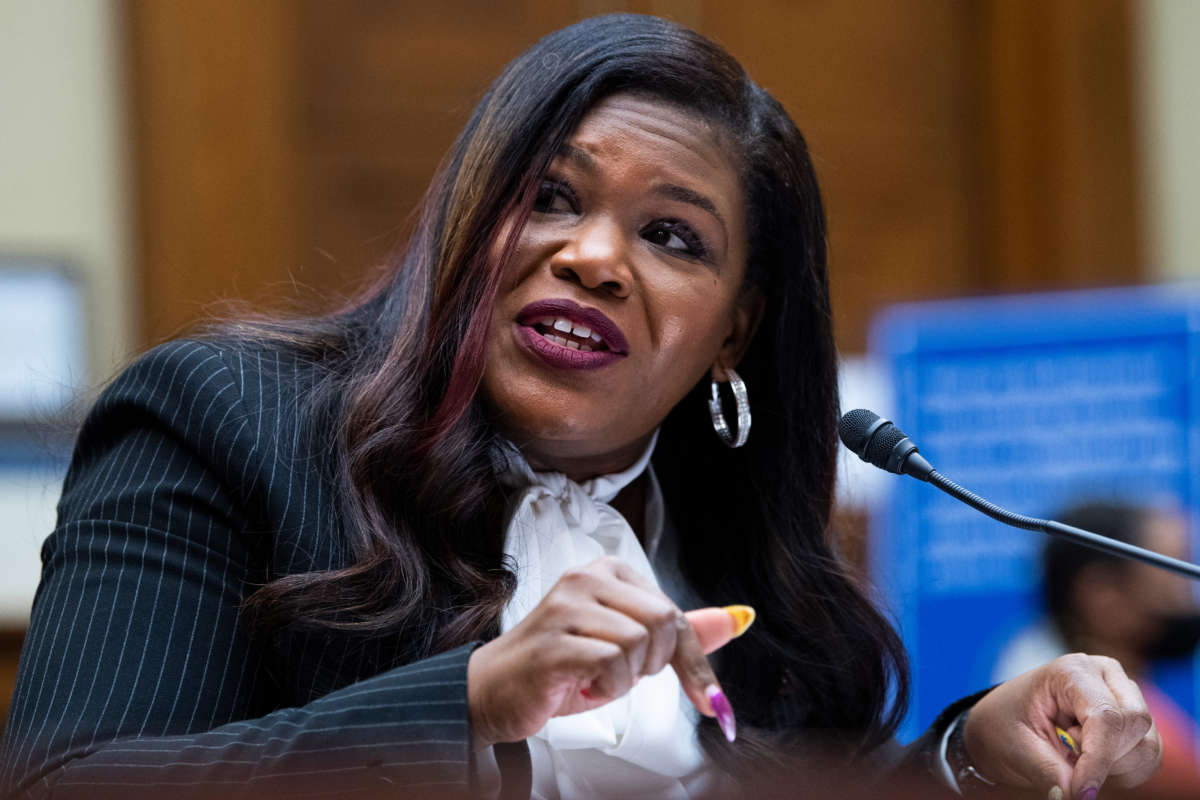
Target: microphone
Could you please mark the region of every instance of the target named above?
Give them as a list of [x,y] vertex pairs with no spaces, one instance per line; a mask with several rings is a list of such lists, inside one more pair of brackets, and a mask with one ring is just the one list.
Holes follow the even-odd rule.
[[866,462],[896,474],[906,474],[932,484],[956,499],[998,521],[1011,526],[1068,539],[1080,544],[1124,558],[1140,561],[1200,581],[1200,566],[1054,521],[1013,513],[973,493],[941,475],[918,451],[916,444],[891,422],[866,409],[855,409],[844,414],[839,421],[839,435],[844,445]]
[[907,474],[927,482],[930,474],[934,472],[932,465],[920,454],[916,445],[890,421],[866,409],[855,409],[844,414],[839,423],[839,435],[844,445],[859,456],[863,461],[896,474]]

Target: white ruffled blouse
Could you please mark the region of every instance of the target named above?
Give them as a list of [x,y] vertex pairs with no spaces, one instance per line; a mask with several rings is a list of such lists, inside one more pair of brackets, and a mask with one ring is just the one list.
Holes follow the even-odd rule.
[[[649,462],[657,440],[657,432],[641,457],[626,470],[577,483],[558,472],[534,472],[514,446],[504,447],[498,465],[502,482],[518,491],[507,530],[504,553],[516,567],[517,587],[501,618],[501,631],[510,630],[534,608],[565,571],[605,556],[616,556],[656,584],[685,609],[694,604],[679,577],[673,537],[664,536],[664,507],[660,489]],[[643,677],[626,695],[591,711],[552,719],[529,740],[534,799],[549,800],[608,796],[687,799],[709,789],[715,777],[707,767],[695,733],[698,714],[684,694],[674,671],[668,666],[655,675]],[[608,503],[646,470],[650,483],[645,519],[645,548],[625,519]],[[494,758],[485,753],[479,760],[482,786],[499,790]]]

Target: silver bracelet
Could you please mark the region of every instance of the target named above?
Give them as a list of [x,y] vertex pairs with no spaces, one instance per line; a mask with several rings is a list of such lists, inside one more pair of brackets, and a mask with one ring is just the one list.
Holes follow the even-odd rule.
[[965,746],[965,731],[966,721],[969,715],[969,709],[957,718],[948,738],[946,755],[947,761],[959,786],[965,793],[972,787],[978,788],[983,787],[991,788],[997,786],[997,782],[986,777],[971,762]]

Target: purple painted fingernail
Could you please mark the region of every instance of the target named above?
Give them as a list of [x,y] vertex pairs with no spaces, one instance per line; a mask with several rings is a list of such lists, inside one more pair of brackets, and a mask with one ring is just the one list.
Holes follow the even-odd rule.
[[[715,685],[710,685],[705,690],[719,725],[728,741],[733,742],[736,737],[736,725],[732,707],[722,690]],[[1093,800],[1092,797],[1085,800]]]
[[1098,793],[1098,787],[1088,787],[1081,792],[1079,796],[1079,800],[1096,800]]

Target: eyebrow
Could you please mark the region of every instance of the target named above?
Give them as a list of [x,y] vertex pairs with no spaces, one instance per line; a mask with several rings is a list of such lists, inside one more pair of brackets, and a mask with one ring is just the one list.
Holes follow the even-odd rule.
[[593,168],[596,164],[595,158],[589,153],[569,143],[564,143],[559,151],[559,155],[564,157],[582,167],[587,168]]
[[655,194],[661,195],[671,199],[693,205],[709,213],[716,218],[723,228],[725,228],[725,220],[716,207],[712,200],[700,193],[680,185],[666,183],[655,186],[653,190]]
[[[655,186],[652,191],[657,194],[673,200],[689,204],[699,208],[715,217],[723,229],[727,230],[726,222],[713,201],[705,195],[687,187],[670,183],[663,183]],[[593,169],[596,165],[596,160],[590,153],[569,143],[564,143],[560,151],[560,155],[586,169]]]

